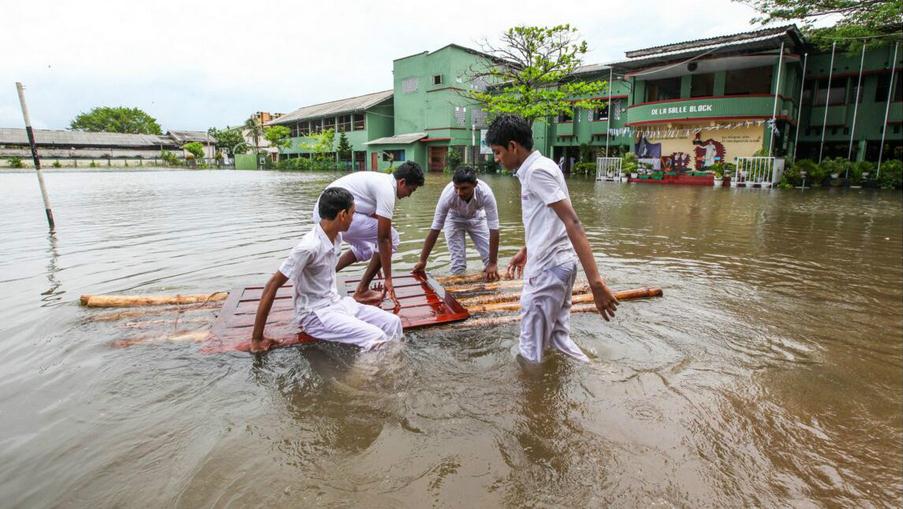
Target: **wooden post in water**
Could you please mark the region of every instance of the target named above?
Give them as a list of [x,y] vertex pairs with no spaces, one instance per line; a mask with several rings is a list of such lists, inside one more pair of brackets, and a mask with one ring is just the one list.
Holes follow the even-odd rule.
[[38,154],[34,135],[24,95],[24,85],[20,82],[16,82],[16,86],[26,128],[26,131],[30,146],[40,189],[42,196],[46,215],[51,232],[55,230],[55,225],[52,211],[49,199],[41,172],[40,159]]

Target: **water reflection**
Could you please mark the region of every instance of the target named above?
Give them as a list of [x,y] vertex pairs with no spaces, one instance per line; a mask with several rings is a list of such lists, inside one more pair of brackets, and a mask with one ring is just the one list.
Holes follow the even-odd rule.
[[[312,203],[333,175],[261,172],[50,172],[45,176],[68,191],[56,199],[59,238],[47,236],[38,196],[28,175],[0,175],[0,308],[5,356],[0,359],[0,499],[10,506],[133,505],[185,506],[267,505],[288,507],[330,505],[403,506],[632,506],[901,505],[903,494],[903,199],[899,193],[688,189],[596,183],[588,179],[570,178],[570,192],[605,277],[615,289],[652,285],[664,287],[663,299],[624,304],[613,322],[576,314],[571,325],[576,343],[596,354],[588,365],[553,356],[535,374],[515,362],[517,325],[471,330],[449,327],[411,333],[395,358],[370,364],[353,348],[324,344],[276,352],[257,359],[244,355],[203,355],[194,344],[161,342],[111,350],[109,338],[172,331],[212,317],[211,309],[173,317],[151,316],[134,331],[76,306],[73,295],[84,293],[206,293],[265,281],[309,226]],[[396,258],[399,272],[414,265],[446,175],[428,175],[426,187],[399,203],[396,219],[402,242]],[[501,265],[523,242],[517,182],[510,177],[485,176],[499,198],[502,227]],[[448,269],[447,249],[441,239],[429,264],[438,274]],[[480,266],[478,254],[469,249],[471,270]]]

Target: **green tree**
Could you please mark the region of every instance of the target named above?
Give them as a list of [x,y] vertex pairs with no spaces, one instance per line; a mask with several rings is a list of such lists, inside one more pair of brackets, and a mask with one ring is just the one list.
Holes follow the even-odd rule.
[[337,151],[338,157],[340,161],[350,161],[352,158],[352,148],[346,135],[345,132],[341,132],[339,138],[338,142]]
[[500,45],[483,44],[484,51],[498,60],[495,65],[490,65],[484,70],[471,71],[470,79],[481,79],[492,84],[485,90],[472,90],[465,94],[482,104],[485,110],[491,113],[506,113],[520,115],[532,124],[535,119],[552,117],[564,113],[572,113],[575,108],[592,109],[605,106],[606,100],[588,98],[605,96],[608,84],[604,81],[584,81],[573,78],[573,74],[581,64],[588,48],[586,42],[579,40],[576,28],[565,24],[550,27],[516,26],[506,31],[502,36]]
[[[857,38],[897,34],[893,37],[880,38],[867,42],[871,46],[877,44],[892,42],[894,38],[898,39],[903,17],[903,0],[734,0],[749,5],[762,14],[751,22],[765,24],[775,22],[800,22],[810,41],[823,47],[830,46],[833,40],[838,40],[838,45],[852,49],[863,42]],[[832,27],[814,28],[813,23],[828,16],[841,18]]]
[[216,140],[216,148],[227,153],[232,155],[237,154],[242,154],[247,152],[249,148],[242,135],[240,129],[236,128],[231,128],[219,129],[212,127],[208,129],[208,134]]
[[328,154],[333,152],[335,144],[335,129],[327,129],[317,134],[312,134],[308,136],[311,141],[303,145],[304,149],[312,154],[315,160],[322,161],[328,158]]
[[[277,125],[265,128],[264,135],[265,139],[270,143],[270,145],[280,150],[285,149],[291,146],[291,130],[287,127],[281,125]],[[277,160],[280,154],[277,151]]]
[[182,149],[188,152],[193,155],[196,160],[204,158],[204,146],[199,142],[190,142],[182,146]]
[[115,107],[96,107],[87,113],[81,113],[70,122],[70,129],[91,132],[106,132],[140,134],[162,134],[161,128],[155,119],[139,108]]

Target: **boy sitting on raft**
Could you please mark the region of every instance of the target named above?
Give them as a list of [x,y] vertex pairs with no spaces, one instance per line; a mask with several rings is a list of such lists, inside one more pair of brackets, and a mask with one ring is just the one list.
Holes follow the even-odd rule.
[[342,232],[347,232],[355,216],[354,198],[348,190],[338,187],[326,188],[319,198],[317,211],[320,219],[291,252],[266,285],[257,310],[250,348],[252,352],[265,351],[279,343],[264,336],[264,328],[277,291],[288,279],[293,281],[294,320],[307,334],[319,340],[357,345],[364,351],[375,349],[387,342],[403,337],[402,326],[399,317],[373,306],[361,304],[349,297],[340,297],[336,288],[336,266],[342,240]]

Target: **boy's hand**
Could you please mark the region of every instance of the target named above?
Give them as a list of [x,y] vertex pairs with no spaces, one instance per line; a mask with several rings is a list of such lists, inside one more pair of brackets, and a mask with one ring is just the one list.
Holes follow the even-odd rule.
[[506,274],[508,279],[518,278],[522,277],[527,258],[526,247],[520,249],[517,254],[512,257],[507,267]]
[[491,263],[484,268],[483,273],[483,278],[484,282],[489,282],[498,281],[500,278],[498,271],[497,264]]
[[426,266],[426,262],[424,261],[418,261],[415,265],[412,270],[412,273],[419,274],[421,274],[425,272]]
[[264,337],[260,339],[252,339],[250,343],[249,350],[250,352],[255,353],[263,352],[267,351],[275,346],[278,346],[281,342],[277,340],[268,337]]
[[602,317],[607,321],[614,317],[618,304],[618,300],[601,279],[590,284],[591,289],[595,305]]

